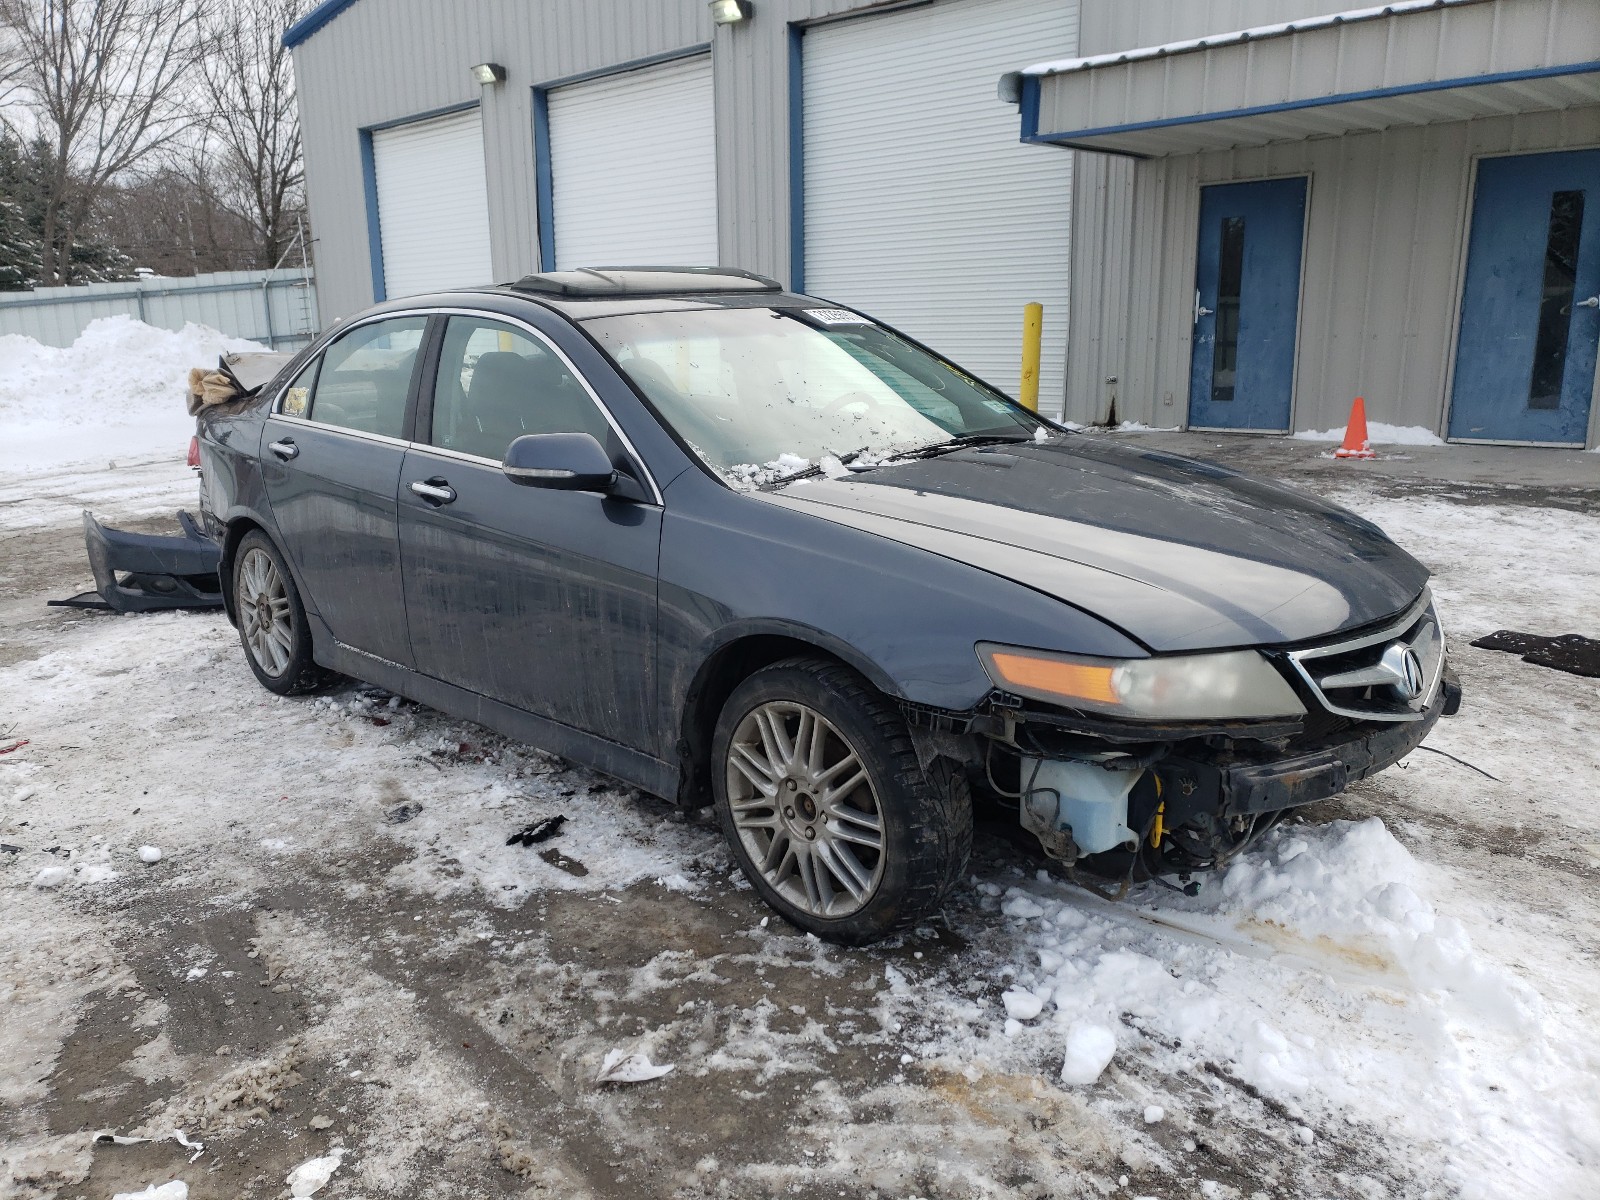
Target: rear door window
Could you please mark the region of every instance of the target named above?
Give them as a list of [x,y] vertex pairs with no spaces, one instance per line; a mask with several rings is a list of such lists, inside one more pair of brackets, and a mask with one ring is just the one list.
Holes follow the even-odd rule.
[[354,329],[331,344],[320,361],[294,382],[286,396],[284,412],[294,415],[288,405],[298,401],[294,391],[315,379],[309,390],[309,406],[304,415],[311,420],[341,428],[403,439],[407,398],[428,318],[410,317],[377,322]]
[[432,412],[431,445],[501,462],[511,442],[524,434],[587,432],[606,445],[609,427],[599,408],[562,359],[540,340],[513,325],[487,318],[451,316],[440,352]]

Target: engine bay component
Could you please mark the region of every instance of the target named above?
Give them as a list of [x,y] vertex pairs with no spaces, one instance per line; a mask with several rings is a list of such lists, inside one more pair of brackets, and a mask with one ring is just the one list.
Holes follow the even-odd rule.
[[1136,850],[1140,836],[1128,826],[1128,795],[1144,774],[1144,767],[1126,768],[1095,761],[1075,761],[1024,757],[1021,762],[1022,791],[1020,801],[1020,823],[1037,836],[1048,854],[1063,861],[1116,849]]

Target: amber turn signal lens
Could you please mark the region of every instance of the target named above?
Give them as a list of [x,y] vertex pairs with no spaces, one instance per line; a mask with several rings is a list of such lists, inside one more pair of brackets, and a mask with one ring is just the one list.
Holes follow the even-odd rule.
[[1113,681],[1113,667],[1088,665],[1000,652],[991,655],[994,668],[1006,683],[1018,688],[1107,704],[1117,704],[1119,700]]

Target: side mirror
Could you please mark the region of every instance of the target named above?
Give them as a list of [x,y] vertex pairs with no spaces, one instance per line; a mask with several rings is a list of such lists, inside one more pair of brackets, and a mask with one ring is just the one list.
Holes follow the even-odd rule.
[[502,465],[503,472],[512,482],[525,486],[562,490],[610,492],[617,479],[617,473],[604,449],[594,437],[586,433],[523,434],[508,446]]

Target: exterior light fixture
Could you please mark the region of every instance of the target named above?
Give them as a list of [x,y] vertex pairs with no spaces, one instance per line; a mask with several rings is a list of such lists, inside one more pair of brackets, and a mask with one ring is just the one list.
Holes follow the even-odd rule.
[[729,25],[749,20],[753,10],[750,0],[711,0],[710,7],[714,23],[718,25]]
[[497,84],[505,81],[507,77],[506,67],[496,63],[483,63],[471,67],[472,75],[477,82],[483,85]]

